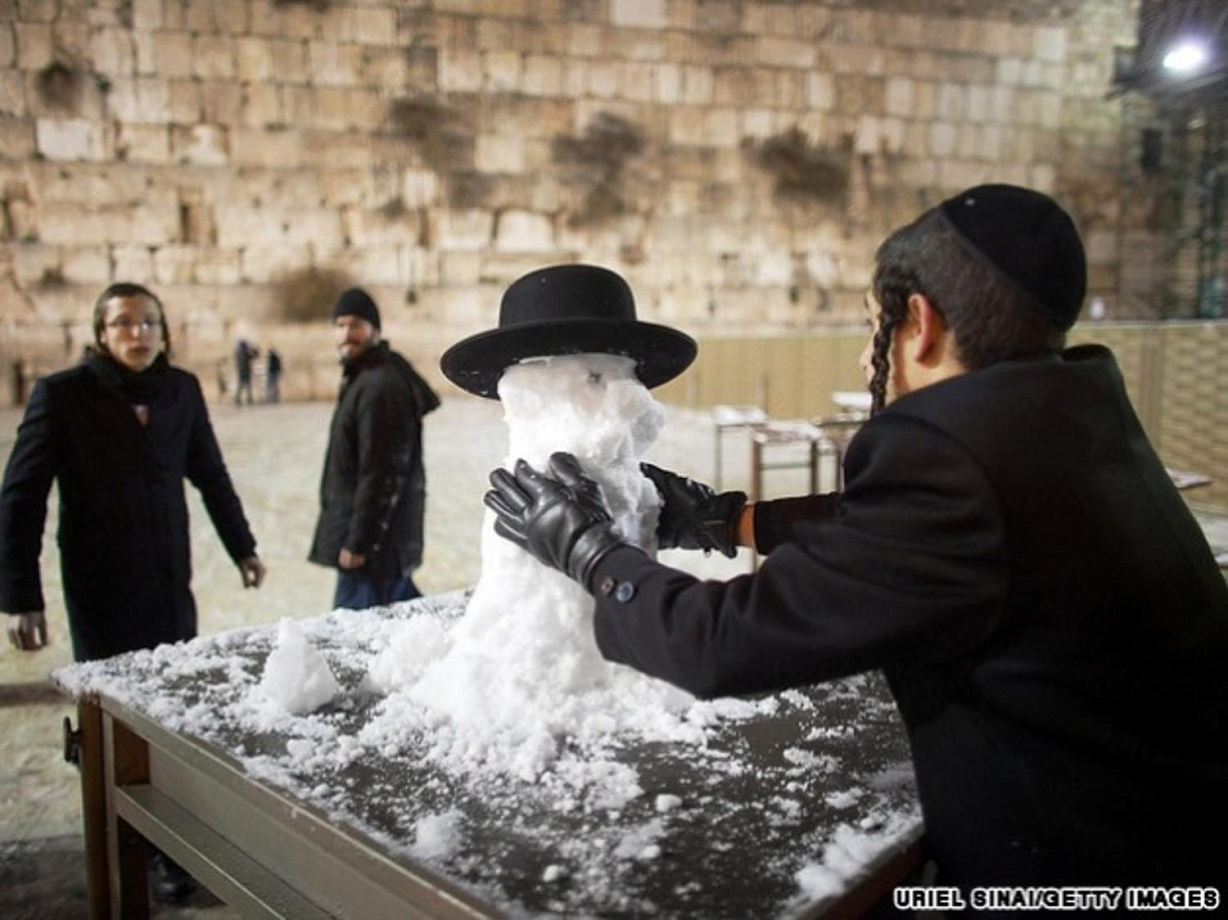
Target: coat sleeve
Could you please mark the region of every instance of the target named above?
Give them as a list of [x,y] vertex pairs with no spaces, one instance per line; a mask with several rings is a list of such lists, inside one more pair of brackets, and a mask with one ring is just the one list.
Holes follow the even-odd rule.
[[363,402],[357,408],[358,467],[357,484],[348,534],[344,546],[352,552],[368,555],[381,546],[399,503],[405,499],[415,459],[421,447],[421,418],[408,390],[394,381],[385,379],[362,394]]
[[193,417],[186,470],[188,479],[199,491],[216,530],[230,557],[236,562],[253,554],[256,544],[221,454],[198,382],[193,376],[190,381]]
[[754,534],[756,551],[766,555],[793,537],[793,529],[796,524],[821,518],[831,517],[839,512],[841,493],[827,493],[800,497],[756,502],[754,506]]
[[595,574],[597,644],[605,657],[667,680],[701,697],[772,691],[902,662],[949,659],[985,639],[1004,609],[1006,586],[1003,527],[996,497],[978,466],[961,446],[931,427],[906,419],[885,418],[864,430],[857,452],[849,451],[848,483],[838,516],[821,517],[795,526],[797,538],[779,546],[755,573],[723,582],[701,581],[660,564],[631,548],[618,549],[601,561]]
[[48,385],[40,379],[32,390],[0,488],[0,610],[10,613],[42,611],[45,606],[41,586],[39,565],[50,485],[62,465],[62,450],[52,421]]

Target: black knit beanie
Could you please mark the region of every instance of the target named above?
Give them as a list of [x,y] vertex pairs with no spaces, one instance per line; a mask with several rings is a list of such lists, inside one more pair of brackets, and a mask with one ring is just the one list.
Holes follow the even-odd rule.
[[341,316],[356,316],[371,323],[377,331],[381,328],[379,309],[372,298],[362,289],[356,287],[345,290],[340,296],[332,312],[332,318],[335,322]]
[[990,184],[968,189],[939,205],[940,213],[969,253],[1027,294],[1030,304],[1063,329],[1069,329],[1077,320],[1086,291],[1087,268],[1084,248],[1072,219],[1053,199],[1036,191],[1004,184]]

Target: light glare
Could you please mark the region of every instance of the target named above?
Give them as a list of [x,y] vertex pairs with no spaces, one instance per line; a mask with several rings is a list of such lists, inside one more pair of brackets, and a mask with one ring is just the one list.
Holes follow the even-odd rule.
[[1199,43],[1186,41],[1176,46],[1165,55],[1162,62],[1165,69],[1178,74],[1189,74],[1201,69],[1207,61],[1208,55],[1205,47]]

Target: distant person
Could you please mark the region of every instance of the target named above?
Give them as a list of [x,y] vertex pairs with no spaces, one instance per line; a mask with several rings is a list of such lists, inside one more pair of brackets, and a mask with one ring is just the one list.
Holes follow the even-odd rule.
[[282,370],[282,363],[279,353],[271,347],[267,352],[266,363],[266,386],[265,401],[270,404],[278,403],[280,399],[279,383]]
[[333,311],[335,337],[343,370],[341,389],[331,425],[321,485],[321,510],[309,557],[312,562],[339,569],[333,606],[355,609],[384,605],[421,596],[411,577],[423,558],[426,489],[422,452],[422,418],[440,405],[438,397],[405,359],[382,340],[379,310],[369,294],[353,287],[342,293]]
[[240,406],[245,392],[248,405],[253,405],[252,373],[254,359],[259,356],[259,351],[245,340],[241,338],[236,345],[235,358],[237,380],[235,395],[235,405]]
[[[247,587],[259,587],[266,573],[212,430],[198,380],[168,363],[171,346],[164,308],[155,294],[137,284],[121,283],[108,286],[96,300],[93,318],[94,342],[82,364],[38,380],[32,390],[0,488],[0,610],[7,612],[7,638],[16,649],[32,652],[48,643],[39,565],[49,490],[58,481],[61,578],[74,659],[81,662],[192,638],[197,632],[197,611],[192,597],[188,515],[183,484],[185,478],[199,490],[218,534]],[[192,886],[185,872],[164,866],[154,892],[173,900]]]

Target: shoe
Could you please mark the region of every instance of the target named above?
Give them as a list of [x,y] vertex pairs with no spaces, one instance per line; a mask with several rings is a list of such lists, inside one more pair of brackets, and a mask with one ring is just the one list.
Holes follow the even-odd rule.
[[198,887],[197,881],[184,869],[160,851],[156,851],[150,856],[149,864],[152,871],[151,888],[154,900],[170,904],[181,902],[190,896]]

